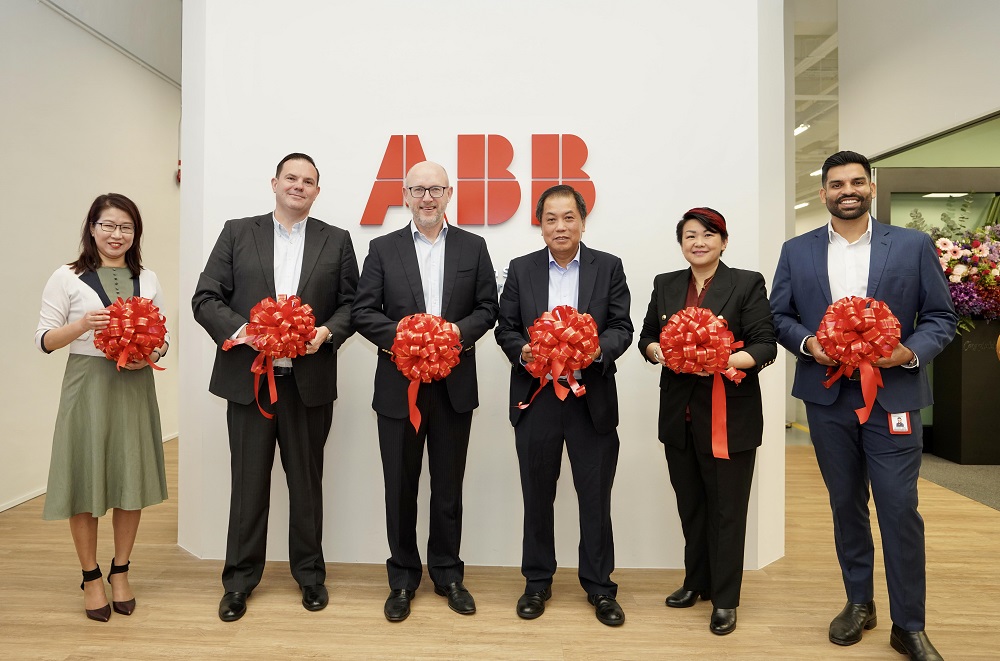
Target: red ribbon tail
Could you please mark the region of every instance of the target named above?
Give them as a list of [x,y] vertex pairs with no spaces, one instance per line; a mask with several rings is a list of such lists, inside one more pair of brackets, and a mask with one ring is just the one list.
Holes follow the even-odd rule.
[[713,457],[721,459],[729,459],[728,443],[726,397],[721,374],[716,372],[713,377],[712,400],[712,443]]
[[523,410],[529,407],[530,405],[545,386],[548,383],[544,376],[539,378],[540,385],[539,386],[532,395],[527,403],[520,402],[517,406],[519,409]]
[[254,372],[254,383],[255,401],[257,405],[259,410],[264,417],[268,419],[273,419],[273,414],[270,414],[263,409],[260,404],[259,399],[260,377],[261,376],[259,372]]
[[875,401],[878,387],[882,387],[881,371],[870,362],[865,361],[860,364],[861,380],[861,387],[865,406],[855,410],[859,420],[860,424],[865,424],[869,418]]
[[583,397],[586,393],[586,387],[578,382],[571,371],[567,376],[567,381],[572,391],[576,397]]
[[409,414],[410,421],[414,428],[415,432],[418,432],[421,422],[421,415],[417,403],[417,395],[421,381],[418,379],[412,379],[408,387],[407,393]]
[[165,369],[164,367],[160,367],[155,364],[149,357],[148,354],[145,358],[146,362],[149,364],[152,369],[159,371],[164,371]]
[[128,353],[127,349],[123,349],[120,354],[118,359],[116,363],[117,370],[120,371],[123,366],[128,362]]
[[848,368],[842,363],[836,371],[831,372],[832,368],[827,368],[827,374],[830,378],[823,382],[824,387],[830,388],[834,382],[836,382],[839,378],[845,374],[845,370]]

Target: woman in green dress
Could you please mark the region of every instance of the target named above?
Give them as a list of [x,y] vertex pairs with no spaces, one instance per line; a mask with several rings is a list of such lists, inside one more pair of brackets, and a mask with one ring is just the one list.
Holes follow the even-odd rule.
[[[45,354],[69,346],[69,351],[56,421],[43,517],[48,520],[67,519],[82,569],[85,612],[90,619],[107,622],[113,611],[129,616],[136,606],[127,574],[142,508],[164,501],[167,496],[159,415],[152,372],[146,361],[128,362],[121,371],[94,344],[94,332],[108,326],[110,315],[107,307],[118,297],[142,296],[162,308],[162,290],[154,273],[141,265],[140,246],[142,222],[137,206],[125,196],[111,192],[94,200],[83,227],[79,259],[56,270],[45,285],[35,343]],[[114,552],[108,577],[112,590],[112,604],[108,603],[97,558],[98,518],[112,509]],[[167,352],[168,339],[150,354],[150,360],[157,361]]]

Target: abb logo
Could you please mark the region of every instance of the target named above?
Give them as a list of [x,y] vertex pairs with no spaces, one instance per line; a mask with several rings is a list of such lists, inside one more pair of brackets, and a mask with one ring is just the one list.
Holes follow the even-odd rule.
[[[455,187],[457,195],[456,222],[460,225],[495,225],[508,221],[519,208],[521,200],[521,186],[509,169],[514,157],[514,150],[509,140],[499,134],[457,135],[457,167]],[[596,197],[594,184],[583,168],[588,156],[587,144],[577,136],[569,134],[534,134],[532,138],[531,181],[531,201],[536,200],[544,190],[554,185],[565,183],[571,185],[583,195],[589,212],[593,210]],[[418,135],[394,135],[390,138],[361,220],[361,225],[381,225],[389,208],[404,205],[402,188],[405,174],[413,164],[426,160]],[[532,217],[532,225],[538,221]]]

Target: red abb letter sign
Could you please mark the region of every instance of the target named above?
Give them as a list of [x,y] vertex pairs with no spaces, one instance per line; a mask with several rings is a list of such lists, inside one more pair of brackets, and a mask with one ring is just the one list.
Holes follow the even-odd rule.
[[458,135],[457,165],[457,223],[463,225],[500,224],[512,217],[520,204],[520,185],[508,169],[513,160],[514,153],[512,145],[505,137],[498,135]]
[[361,220],[361,225],[381,225],[389,208],[395,206],[402,206],[404,203],[402,190],[405,174],[414,164],[427,160],[417,135],[410,135],[400,135],[392,135],[389,141],[379,170]]
[[[514,151],[510,141],[502,135],[467,134],[457,136],[457,169],[455,186],[458,194],[456,211],[457,225],[496,225],[509,220],[518,209],[521,199],[521,186],[509,169],[513,161]],[[534,204],[544,190],[558,184],[569,184],[580,192],[586,201],[588,214],[593,210],[596,199],[595,187],[588,174],[582,169],[588,158],[587,145],[580,137],[570,134],[534,134],[532,138],[532,162],[531,208],[532,224],[538,224],[534,217]],[[402,189],[406,172],[416,163],[426,160],[418,135],[391,135],[360,224],[365,225],[381,225],[389,208],[404,205]]]
[[[532,205],[548,187],[560,184],[570,185],[581,193],[586,203],[588,216],[593,210],[596,199],[595,187],[588,174],[582,170],[588,156],[588,150],[585,142],[577,136],[570,134],[534,134],[532,139]],[[532,224],[539,225],[531,208]]]

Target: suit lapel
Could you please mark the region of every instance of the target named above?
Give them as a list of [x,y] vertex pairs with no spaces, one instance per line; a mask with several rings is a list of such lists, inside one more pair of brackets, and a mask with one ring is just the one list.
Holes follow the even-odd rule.
[[411,289],[412,294],[420,311],[426,311],[426,305],[423,295],[422,284],[416,252],[410,232],[410,224],[395,233],[395,242],[399,259]]
[[888,228],[872,218],[872,240],[870,250],[870,257],[869,276],[866,295],[874,298],[879,286],[882,275],[887,262],[891,242]]
[[[661,309],[668,310],[681,310],[685,308],[688,287],[691,274],[690,268],[689,268],[672,276],[662,291],[660,303]],[[660,325],[663,326],[669,318],[665,319],[660,318]]]
[[828,257],[829,238],[827,226],[823,226],[814,232],[812,243],[813,262],[815,266],[815,271],[820,289],[824,296],[826,307],[833,303],[829,280]]
[[586,312],[592,299],[593,294],[596,284],[598,268],[594,254],[581,242],[580,249],[579,284],[577,309],[581,312]]
[[276,290],[274,278],[274,234],[273,219],[269,216],[261,216],[256,219],[253,231],[254,240],[257,248],[259,260],[267,291],[271,297],[276,297]]
[[548,290],[549,286],[548,279],[548,248],[535,252],[532,266],[529,273],[530,286],[535,310],[535,314],[531,322],[540,317],[542,313],[549,310],[548,303]]
[[720,262],[704,297],[702,307],[709,309],[717,316],[728,302],[733,292],[733,275],[731,271],[724,263]]
[[297,291],[297,295],[301,297],[304,289],[317,263],[320,254],[329,236],[323,224],[310,217],[306,222],[303,252],[303,259]]
[[460,253],[462,248],[462,237],[460,233],[456,228],[449,226],[445,240],[444,280],[442,284],[442,300],[441,311],[443,317],[447,310],[457,277]]

